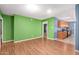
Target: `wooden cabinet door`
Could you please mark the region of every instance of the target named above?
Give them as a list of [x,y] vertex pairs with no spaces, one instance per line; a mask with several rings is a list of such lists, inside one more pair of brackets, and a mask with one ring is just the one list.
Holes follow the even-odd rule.
[[63,39],[67,37],[67,32],[63,32],[59,31],[58,34],[58,39]]

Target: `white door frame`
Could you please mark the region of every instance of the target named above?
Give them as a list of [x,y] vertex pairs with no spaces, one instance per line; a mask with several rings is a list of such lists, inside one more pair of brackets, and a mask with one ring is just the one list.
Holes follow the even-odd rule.
[[46,31],[47,29],[47,40],[48,38],[48,21],[44,21],[42,24],[42,38],[44,38],[44,24],[47,24]]
[[2,20],[2,43],[3,41],[3,19],[0,15],[0,19]]

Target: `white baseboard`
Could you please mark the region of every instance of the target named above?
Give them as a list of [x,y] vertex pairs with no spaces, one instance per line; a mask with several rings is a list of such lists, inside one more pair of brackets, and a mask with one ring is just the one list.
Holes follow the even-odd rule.
[[14,40],[9,40],[7,41],[3,41],[2,43],[12,42]]
[[47,38],[50,40],[55,40],[52,38]]
[[23,42],[23,41],[27,41],[39,38],[41,38],[41,36],[39,37],[32,38],[20,40],[18,41],[14,41],[14,43]]

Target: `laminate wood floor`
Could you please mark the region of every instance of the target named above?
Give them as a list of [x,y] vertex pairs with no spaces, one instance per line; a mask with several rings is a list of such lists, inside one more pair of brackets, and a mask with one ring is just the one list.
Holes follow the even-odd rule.
[[75,54],[74,50],[74,46],[72,44],[64,43],[59,41],[53,40],[48,40],[40,38],[36,39],[30,40],[29,41],[17,42],[18,43],[11,42],[3,44],[2,47],[0,54],[3,55],[74,55]]

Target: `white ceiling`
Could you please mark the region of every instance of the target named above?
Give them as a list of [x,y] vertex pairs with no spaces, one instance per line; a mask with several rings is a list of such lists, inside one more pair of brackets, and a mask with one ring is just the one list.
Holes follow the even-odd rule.
[[[0,10],[4,13],[8,15],[12,15],[15,14],[25,16],[29,16],[35,18],[40,18],[40,19],[52,17],[58,17],[60,19],[64,18],[69,17],[72,19],[74,18],[75,12],[74,13],[75,9],[75,5],[73,4],[36,4],[38,5],[40,10],[37,12],[31,12],[26,9],[27,4],[0,4]],[[47,14],[47,12],[45,12],[49,9],[52,9],[52,13],[51,14]]]

